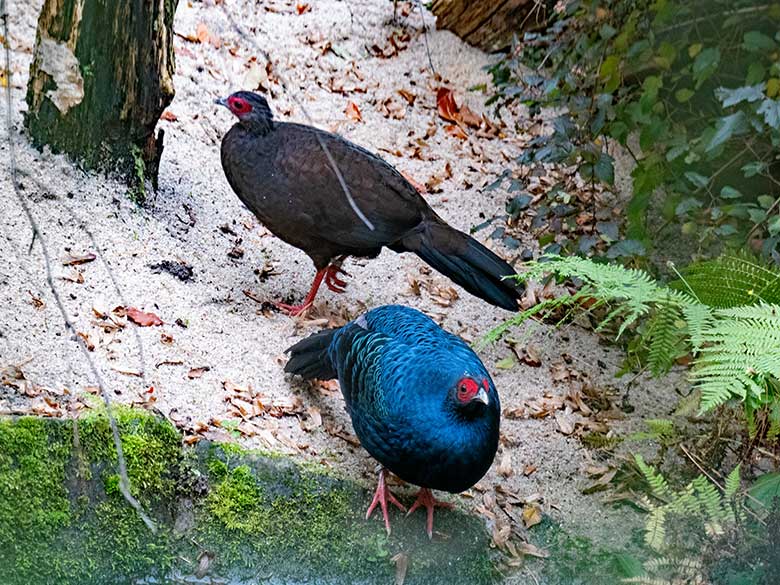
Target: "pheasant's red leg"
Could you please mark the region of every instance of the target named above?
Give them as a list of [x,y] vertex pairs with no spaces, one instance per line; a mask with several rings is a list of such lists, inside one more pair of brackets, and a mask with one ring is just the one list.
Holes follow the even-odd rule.
[[417,499],[409,510],[407,516],[420,507],[425,507],[427,510],[427,521],[426,530],[429,538],[432,538],[433,528],[433,518],[434,508],[437,507],[450,509],[454,508],[453,504],[438,500],[434,497],[430,489],[426,488],[421,488],[417,495]]
[[274,303],[276,307],[286,312],[291,316],[297,316],[303,312],[311,306],[316,296],[321,283],[327,271],[327,266],[326,268],[319,270],[316,274],[310,290],[301,305],[290,305],[279,302]]
[[402,511],[406,511],[406,509],[395,497],[387,487],[385,481],[386,470],[382,468],[379,473],[378,484],[372,501],[366,513],[366,519],[369,519],[375,507],[379,504],[382,511],[386,529],[388,536],[391,532],[387,508],[387,502],[388,500]]

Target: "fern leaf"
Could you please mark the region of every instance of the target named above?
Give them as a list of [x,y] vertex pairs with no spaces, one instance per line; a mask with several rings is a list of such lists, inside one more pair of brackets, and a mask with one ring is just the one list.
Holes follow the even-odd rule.
[[689,333],[690,343],[694,351],[700,351],[704,343],[703,332],[712,328],[714,321],[714,317],[710,308],[703,304],[687,304],[682,307],[682,311],[685,318]]
[[634,577],[623,579],[622,583],[638,585],[670,585],[670,582],[668,580],[664,579],[653,578],[648,576],[640,576],[638,577]]
[[645,532],[644,539],[647,546],[654,550],[659,551],[665,546],[666,533],[665,528],[666,508],[660,507],[651,511],[645,526]]
[[662,304],[650,322],[645,340],[649,340],[648,366],[654,376],[659,376],[669,371],[678,355],[678,346],[682,340],[682,334],[679,324],[683,315],[678,307],[671,304]]
[[733,499],[736,495],[740,487],[740,478],[741,464],[738,464],[729,474],[726,479],[725,484],[724,496],[728,499]]
[[669,581],[665,579],[660,579],[647,576],[641,576],[637,577],[633,577],[624,579],[623,578],[622,583],[638,585],[670,585]]
[[708,345],[702,349],[692,372],[692,381],[702,392],[702,410],[708,410],[734,397],[745,398],[749,392],[759,398],[765,393],[768,379],[780,377],[780,306],[763,304],[715,311],[715,320],[709,329],[701,331],[701,340]]
[[780,304],[780,272],[747,255],[741,256],[727,256],[690,265],[685,269],[683,281],[672,283],[672,287],[681,290],[691,289],[701,303],[711,307],[724,308],[755,304],[759,302]]
[[667,498],[672,493],[665,478],[652,467],[646,464],[641,454],[636,454],[635,459],[636,463],[652,490],[654,496],[662,500]]

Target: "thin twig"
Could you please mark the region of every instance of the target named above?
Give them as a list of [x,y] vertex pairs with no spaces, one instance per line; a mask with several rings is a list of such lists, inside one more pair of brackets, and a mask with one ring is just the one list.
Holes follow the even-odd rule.
[[417,0],[417,5],[419,9],[420,17],[423,29],[424,39],[428,61],[432,73],[435,78],[439,76],[438,75],[432,61],[428,38],[428,30],[425,21],[424,16],[423,5],[421,1]]
[[32,243],[39,242],[43,256],[46,274],[46,279],[58,309],[64,321],[66,329],[71,332],[74,339],[84,356],[100,390],[106,407],[107,416],[116,450],[119,475],[119,488],[124,497],[151,531],[156,534],[156,527],[154,523],[131,492],[118,426],[112,412],[111,402],[100,374],[87,348],[84,340],[78,335],[56,288],[52,274],[50,256],[44,237],[20,188],[18,178],[15,149],[15,144],[13,138],[11,73],[8,19],[9,15],[6,0],[0,0],[0,20],[2,20],[4,38],[6,83],[6,122],[8,137],[10,174],[14,193],[27,218],[33,234]]
[[[339,182],[346,198],[350,206],[354,212],[366,226],[369,230],[374,231],[374,225],[358,207],[340,170],[327,145],[319,133],[314,133],[315,136]],[[223,13],[235,31],[245,40],[250,42],[254,47],[268,62],[272,62],[270,54],[262,48],[259,45],[254,39],[246,33],[227,10],[227,4],[224,0],[221,4]],[[309,114],[303,104],[291,90],[283,75],[279,72],[275,72],[275,76],[279,79],[283,88],[299,108],[310,125],[314,126],[313,118]]]

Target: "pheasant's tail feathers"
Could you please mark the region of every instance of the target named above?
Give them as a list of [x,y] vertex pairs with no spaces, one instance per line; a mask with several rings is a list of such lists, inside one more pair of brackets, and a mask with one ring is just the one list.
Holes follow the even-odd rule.
[[472,294],[496,306],[512,311],[518,311],[518,301],[524,290],[514,278],[502,278],[517,274],[510,265],[473,238],[445,224],[436,223],[417,233],[411,242],[404,241],[406,248],[414,252],[432,267],[451,279]]
[[290,358],[283,370],[288,373],[298,374],[307,379],[315,378],[325,380],[336,378],[337,373],[327,352],[338,329],[328,329],[316,333],[300,341],[285,351],[290,354]]

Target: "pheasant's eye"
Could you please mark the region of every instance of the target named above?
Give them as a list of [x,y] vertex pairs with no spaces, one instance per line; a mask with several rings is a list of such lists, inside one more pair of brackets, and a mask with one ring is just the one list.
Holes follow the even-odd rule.
[[236,113],[247,113],[252,109],[249,103],[245,100],[241,98],[230,98],[229,103],[231,110]]
[[458,382],[457,389],[457,397],[460,402],[469,402],[478,392],[479,388],[475,380],[469,378],[465,378]]

